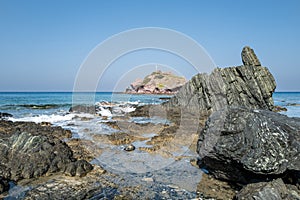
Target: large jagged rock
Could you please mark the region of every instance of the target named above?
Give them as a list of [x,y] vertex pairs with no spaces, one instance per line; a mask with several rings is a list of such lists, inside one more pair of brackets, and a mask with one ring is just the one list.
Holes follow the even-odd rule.
[[245,47],[242,54],[243,61],[245,65],[236,67],[220,68],[215,69],[210,75],[206,74],[198,74],[195,76],[181,88],[178,92],[170,101],[166,103],[167,107],[173,107],[192,108],[189,110],[212,111],[210,112],[216,111],[227,106],[243,106],[251,108],[256,108],[272,110],[274,106],[272,95],[276,87],[276,84],[274,78],[267,68],[261,66],[252,49]]
[[250,184],[246,186],[236,195],[236,199],[239,200],[251,200],[255,199],[262,200],[292,200],[290,199],[296,200],[300,200],[300,196],[297,192],[296,193],[297,189],[296,187],[294,191],[292,188],[287,188],[282,179],[275,179],[275,180],[268,182],[263,182]]
[[[50,175],[57,172],[62,172],[70,176],[83,176],[94,168],[91,164],[84,160],[76,160],[73,156],[71,149],[60,138],[54,136],[57,128],[48,127],[48,128],[33,123],[19,122],[14,123],[9,121],[1,121],[0,126],[0,188],[2,192],[8,189],[4,183],[11,180],[17,182],[23,179],[35,178],[46,175]],[[24,132],[24,130],[30,130],[33,132]],[[42,130],[46,130],[49,132],[38,132]]]
[[284,115],[265,110],[256,110],[244,108],[226,108],[212,114],[206,123],[205,127],[199,136],[198,145],[197,150],[201,158],[202,166],[207,167],[210,172],[217,178],[243,183],[260,180],[266,180],[271,177],[291,176],[295,178],[294,182],[299,182],[299,178],[295,174],[299,175],[300,165],[300,118],[290,118]]
[[186,83],[186,79],[183,77],[177,76],[173,74],[170,72],[163,72],[159,70],[148,75],[142,80],[143,79],[138,79],[132,83],[131,84],[129,88],[127,88],[126,93],[146,93],[165,94],[171,94],[175,93]]

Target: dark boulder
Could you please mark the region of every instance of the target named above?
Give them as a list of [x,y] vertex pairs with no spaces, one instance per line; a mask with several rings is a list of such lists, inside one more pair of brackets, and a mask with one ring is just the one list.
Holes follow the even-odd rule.
[[[13,181],[17,182],[23,179],[37,178],[41,176],[47,176],[59,172],[65,173],[66,175],[73,176],[83,176],[93,169],[91,164],[84,160],[76,160],[73,155],[73,153],[69,146],[64,142],[62,140],[64,136],[68,136],[69,130],[66,134],[61,128],[44,126],[30,122],[22,122],[0,121],[0,178],[0,188],[2,192],[6,191],[8,188],[7,181]],[[58,133],[58,137],[54,136]]]
[[205,127],[199,135],[197,150],[202,160],[202,165],[207,167],[212,174],[218,178],[244,183],[260,180],[266,180],[271,177],[281,177],[288,174],[294,174],[299,172],[300,168],[300,118],[291,118],[274,112],[263,110],[257,110],[242,108],[226,108],[212,114],[206,123]]
[[0,112],[0,120],[2,118],[13,117],[13,115],[12,114]]
[[45,126],[44,123],[37,124],[33,122],[18,122],[6,121],[2,120],[1,122],[0,120],[0,139],[2,135],[10,135],[16,132],[16,131],[21,132],[27,132],[33,134],[44,134],[48,136],[53,136],[58,138],[62,140],[66,138],[71,138],[72,134],[70,130],[66,130],[61,127],[57,126],[54,127],[49,125]]
[[268,182],[262,182],[250,184],[246,186],[236,195],[236,199],[239,200],[251,200],[255,199],[260,200],[281,200],[279,199],[286,200],[292,200],[290,199],[296,200],[300,200],[300,196],[297,192],[297,188],[290,187],[290,188],[285,185],[282,179],[275,179],[275,180]]
[[1,152],[0,159],[0,176],[10,180],[17,181],[23,179],[36,178],[45,175],[49,175],[56,172],[67,172],[67,170],[70,166],[74,167],[75,173],[70,173],[71,177],[76,175],[81,176],[90,171],[92,167],[87,161],[78,161],[73,158],[73,155],[71,150],[65,143],[58,139],[53,137],[48,137],[44,135],[36,135],[25,132],[21,133],[15,133],[8,137],[0,139],[0,148]]
[[72,106],[69,110],[69,112],[85,113],[95,114],[96,112],[96,107],[93,105],[74,105],[76,106]]
[[9,188],[9,184],[8,180],[4,179],[1,177],[0,178],[0,194],[8,190]]

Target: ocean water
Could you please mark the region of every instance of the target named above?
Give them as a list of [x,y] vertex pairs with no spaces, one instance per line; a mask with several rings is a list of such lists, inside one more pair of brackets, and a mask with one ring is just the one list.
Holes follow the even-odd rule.
[[[6,112],[12,114],[14,119],[24,119],[30,117],[38,119],[40,117],[53,116],[61,119],[68,114],[68,110],[72,105],[72,92],[0,92],[0,112]],[[171,96],[165,95],[140,95],[104,92],[95,93],[95,98],[94,103],[105,108],[111,103],[113,104],[115,108],[119,107],[128,112],[133,110],[130,105],[158,104],[164,102],[163,98],[168,98]],[[275,92],[273,96],[274,104],[280,106],[287,108],[287,111],[281,113],[291,117],[300,117],[300,92]],[[83,100],[81,103],[86,104]]]
[[[73,96],[72,92],[0,92],[0,112],[6,112],[12,114],[16,119],[20,119],[26,117],[36,117],[44,115],[66,115],[72,105]],[[99,105],[103,104],[103,106],[107,105],[111,103],[117,106],[125,108],[126,104],[131,105],[158,104],[166,101],[159,98],[167,98],[171,96],[163,95],[138,95],[117,93],[105,92],[100,92],[95,94],[94,104]],[[81,93],[83,99],[80,103],[85,105],[84,96],[90,96],[92,93]]]

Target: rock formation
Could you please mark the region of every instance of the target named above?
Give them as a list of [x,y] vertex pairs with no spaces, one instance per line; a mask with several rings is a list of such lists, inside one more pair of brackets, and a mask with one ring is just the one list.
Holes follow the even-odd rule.
[[[92,165],[84,160],[76,160],[73,156],[71,149],[63,142],[57,137],[53,136],[60,132],[56,128],[48,127],[44,127],[36,124],[31,127],[29,126],[35,123],[20,122],[0,121],[0,152],[1,150],[0,159],[0,191],[4,191],[9,188],[4,184],[8,181],[19,181],[23,179],[27,179],[34,178],[59,172],[63,172],[69,176],[83,176],[87,173],[92,170]],[[42,130],[47,130],[50,132],[39,132]],[[30,132],[26,132],[25,130],[31,130]],[[67,135],[64,134],[62,137]]]
[[170,72],[163,72],[159,70],[148,75],[142,80],[143,79],[138,79],[132,83],[131,84],[129,88],[127,88],[126,93],[136,93],[147,94],[151,93],[158,94],[173,94],[177,92],[186,82],[186,78],[174,75]]
[[227,106],[243,106],[253,108],[272,110],[274,105],[273,102],[272,95],[276,87],[276,84],[274,78],[267,68],[261,66],[253,50],[248,47],[244,47],[242,55],[242,58],[245,65],[236,67],[220,68],[215,69],[210,75],[206,74],[198,74],[195,76],[181,88],[178,92],[166,105],[170,107],[178,106],[184,108],[192,108],[189,110],[194,110],[195,108],[201,111],[216,111]]
[[254,50],[247,46],[243,48],[241,55],[243,64],[247,66],[261,66],[261,64],[259,60],[254,52]]
[[236,195],[236,199],[239,200],[250,200],[254,199],[271,200],[277,199],[288,200],[295,199],[299,200],[300,199],[300,195],[296,193],[297,189],[297,188],[292,187],[292,185],[288,185],[288,187],[286,186],[282,180],[283,179],[275,179],[275,180],[268,182],[263,182],[250,184],[246,186]]
[[198,151],[203,164],[208,167],[215,177],[228,180],[242,183],[246,183],[254,179],[266,179],[269,177],[285,174],[294,171],[300,171],[300,118],[290,118],[281,114],[265,110],[254,110],[240,107],[238,108],[229,108],[223,109],[212,114],[208,120],[204,129],[200,134],[198,142]]

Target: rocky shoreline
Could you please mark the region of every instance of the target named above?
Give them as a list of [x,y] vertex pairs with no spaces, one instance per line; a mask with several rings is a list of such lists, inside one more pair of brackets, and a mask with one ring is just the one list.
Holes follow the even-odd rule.
[[[276,87],[275,79],[266,67],[262,67],[260,62],[251,47],[245,47],[241,53],[243,66],[215,69],[210,75],[198,74],[188,82],[168,101],[160,105],[149,105],[136,107],[135,111],[119,116],[114,116],[102,123],[116,131],[109,134],[98,134],[86,131],[89,139],[75,138],[72,132],[48,123],[18,122],[7,121],[8,113],[0,114],[0,147],[0,198],[12,197],[23,199],[192,199],[300,199],[300,118],[291,118],[275,112],[281,109],[274,106],[272,95]],[[78,105],[71,108],[70,112],[97,114],[97,107]],[[138,123],[131,120],[138,117],[150,119],[156,118],[165,119],[166,123],[156,122]],[[141,164],[134,157],[142,155],[143,164]],[[113,161],[114,165],[107,166],[109,160]],[[86,118],[81,121],[92,120]]]

